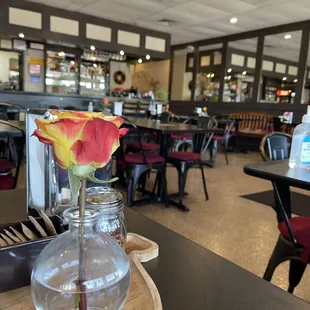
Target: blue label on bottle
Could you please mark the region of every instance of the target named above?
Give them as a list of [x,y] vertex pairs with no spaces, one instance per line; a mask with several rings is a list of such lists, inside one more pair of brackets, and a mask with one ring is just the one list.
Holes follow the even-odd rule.
[[310,165],[310,136],[306,136],[303,141],[301,149],[301,163],[306,165]]

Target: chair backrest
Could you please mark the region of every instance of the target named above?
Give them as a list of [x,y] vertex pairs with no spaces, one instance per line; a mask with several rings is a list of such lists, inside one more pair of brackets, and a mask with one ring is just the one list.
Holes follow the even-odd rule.
[[[127,118],[123,116],[122,117],[126,123],[124,124],[133,128],[136,135],[138,139],[138,142],[140,145],[141,152],[143,156],[145,164],[147,161],[146,162],[145,150],[144,152],[142,141],[143,141],[142,134],[139,128]],[[124,160],[125,151],[124,138],[124,137],[122,137],[120,143],[119,158],[122,160]],[[125,137],[129,137],[128,133]]]
[[7,115],[3,113],[0,112],[0,120],[8,121],[9,120]]
[[202,116],[197,118],[197,127],[202,128],[208,128],[208,129],[217,127],[217,121],[213,117],[207,116]]
[[[200,153],[200,157],[202,158],[209,145],[210,141],[211,141],[209,133],[198,133],[194,135],[193,142],[193,151],[196,153]],[[217,122],[213,117],[207,116],[197,117],[197,126],[198,128],[209,129],[216,128],[217,126]]]
[[17,183],[21,165],[23,159],[25,143],[26,139],[24,130],[19,126],[18,125],[5,120],[0,120],[0,124],[10,127],[16,131],[20,133],[19,137],[8,137],[12,140],[10,142],[9,140],[10,157],[12,158],[16,165],[16,170],[14,179],[13,188],[15,188]]
[[260,152],[262,157],[264,161],[273,160],[279,160],[288,159],[290,154],[290,151],[292,136],[286,133],[280,132],[273,132],[268,134],[262,139],[262,140],[260,144]]
[[237,113],[232,113],[229,115],[231,119],[238,120],[238,129],[243,129],[247,128],[255,130],[256,129],[260,129],[264,131],[272,131],[273,127],[273,120],[274,116],[269,114],[252,112],[235,112]]

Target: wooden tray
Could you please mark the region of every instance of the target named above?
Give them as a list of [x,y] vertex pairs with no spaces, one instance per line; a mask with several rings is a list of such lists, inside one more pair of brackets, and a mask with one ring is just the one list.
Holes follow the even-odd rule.
[[[141,263],[149,261],[157,257],[159,249],[157,244],[139,235],[130,232],[127,236],[126,252],[130,260],[131,268],[131,283],[128,296],[124,305],[123,310],[161,310],[162,306],[160,296],[154,283],[143,267]],[[15,310],[35,310],[31,297],[30,286],[28,286],[15,290],[6,292],[0,294],[0,309]]]

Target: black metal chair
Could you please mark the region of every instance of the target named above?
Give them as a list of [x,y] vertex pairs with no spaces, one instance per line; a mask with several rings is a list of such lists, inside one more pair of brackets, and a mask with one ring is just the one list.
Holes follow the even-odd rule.
[[279,160],[288,159],[289,157],[291,144],[292,136],[286,133],[280,132],[272,132],[268,134],[261,140],[260,147],[260,152],[262,157],[264,161],[273,160]]
[[14,124],[0,119],[0,123],[13,128],[20,131],[20,137],[8,137],[7,152],[5,157],[0,158],[0,190],[8,190],[13,189],[16,187],[19,175],[21,165],[23,158],[25,142],[25,132],[18,126]]
[[223,129],[223,134],[219,135],[214,135],[213,138],[213,147],[217,148],[218,149],[220,143],[224,146],[224,152],[227,165],[228,163],[229,165],[228,156],[228,146],[231,136],[231,131],[235,124],[235,121],[230,119],[225,119],[221,116],[220,120],[215,118],[217,123],[217,127]]
[[[153,169],[157,171],[157,177],[161,177],[162,184],[164,184],[164,190],[165,200],[168,201],[167,195],[167,191],[165,171],[166,163],[164,158],[151,152],[147,152],[143,149],[142,140],[141,134],[139,128],[128,120],[126,120],[129,125],[133,128],[139,139],[140,147],[141,152],[129,153],[129,154],[124,152],[124,138],[121,139],[121,144],[119,157],[118,164],[123,166],[126,174],[127,182],[127,203],[129,207],[132,207],[133,205],[146,200],[135,201],[134,199],[138,183],[141,176],[145,176],[147,172],[151,171]],[[141,189],[143,194],[149,194],[153,197],[155,194],[155,186],[152,192],[147,191],[143,188]]]
[[[167,162],[173,165],[177,169],[178,173],[179,197],[179,203],[181,206],[185,193],[185,189],[188,170],[192,168],[199,168],[201,171],[204,189],[206,200],[209,200],[206,181],[204,173],[204,166],[202,160],[203,156],[205,153],[214,134],[205,133],[203,134],[195,134],[193,141],[193,148],[192,152],[169,152]],[[206,117],[198,117],[197,120],[197,126],[201,128],[209,128],[213,123],[212,118]],[[187,209],[184,205],[184,209],[187,210]]]
[[[290,190],[286,191],[286,195],[285,200],[281,199],[279,192],[279,187],[281,185],[273,183],[275,199],[275,210],[277,214],[278,226],[280,233],[277,243],[271,256],[267,267],[263,277],[266,281],[271,281],[274,272],[278,265],[279,265],[285,261],[290,261],[289,282],[288,292],[293,293],[295,287],[299,284],[302,277],[307,266],[310,262],[310,217],[291,217],[290,202]],[[260,145],[260,151],[264,161],[273,160],[277,160],[288,159],[290,152],[290,144],[292,136],[288,134],[280,132],[272,132],[263,138]]]

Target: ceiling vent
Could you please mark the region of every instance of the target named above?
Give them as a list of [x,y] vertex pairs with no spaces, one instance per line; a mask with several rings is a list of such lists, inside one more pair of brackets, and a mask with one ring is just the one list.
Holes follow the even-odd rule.
[[170,27],[173,25],[177,24],[177,22],[169,19],[161,19],[157,21],[157,25],[158,24],[165,26]]

